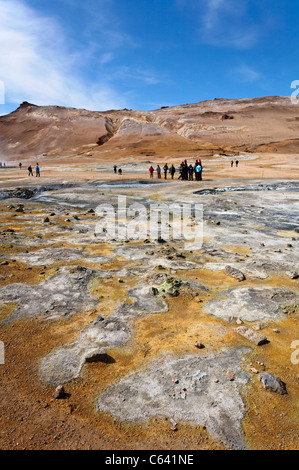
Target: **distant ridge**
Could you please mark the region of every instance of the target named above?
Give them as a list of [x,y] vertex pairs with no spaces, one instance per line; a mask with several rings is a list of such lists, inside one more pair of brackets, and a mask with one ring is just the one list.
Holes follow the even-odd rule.
[[289,97],[272,96],[268,97],[233,99],[216,98],[211,100],[169,107],[165,106],[153,111],[124,110],[94,111],[56,106],[39,106],[25,101],[11,114],[0,117],[0,153],[8,159],[25,159],[33,155],[41,155],[86,154],[91,148],[94,153],[109,149],[127,150],[135,155],[154,155],[158,152],[165,154],[169,151],[195,151],[209,155],[221,152],[232,152],[299,153],[299,107],[292,104]]

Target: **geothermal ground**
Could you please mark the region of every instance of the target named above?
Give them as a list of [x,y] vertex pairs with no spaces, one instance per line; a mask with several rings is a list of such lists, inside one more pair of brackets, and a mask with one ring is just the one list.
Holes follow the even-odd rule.
[[[147,167],[167,162],[177,167],[184,157],[193,162],[199,155],[190,148],[176,155],[165,147],[162,160],[156,153],[136,156],[136,152],[107,148],[104,143],[96,157],[77,155],[40,156],[41,178],[28,178],[26,168],[34,159],[27,155],[20,170],[16,163],[0,169],[0,339],[5,345],[5,364],[1,365],[0,428],[0,449],[298,449],[298,366],[299,262],[298,252],[299,234],[299,167],[297,154],[239,152],[239,168],[229,166],[234,154],[199,154],[204,166],[203,182],[178,181],[149,179]],[[126,196],[127,205],[142,204],[148,212],[153,204],[201,204],[203,208],[202,245],[147,237],[140,240],[105,239],[96,229],[100,219],[96,208],[102,204],[112,204],[117,211],[119,196]],[[62,397],[57,399],[52,396],[58,385],[64,386]],[[123,176],[113,174],[114,162],[123,168]],[[202,223],[191,216],[188,225],[194,228]],[[122,212],[122,224],[133,220]]]

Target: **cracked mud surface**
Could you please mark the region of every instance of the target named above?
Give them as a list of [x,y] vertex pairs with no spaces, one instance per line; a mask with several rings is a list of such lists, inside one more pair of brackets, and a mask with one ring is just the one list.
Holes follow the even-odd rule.
[[[299,216],[298,183],[294,181],[264,183],[263,191],[256,182],[222,186],[216,195],[210,184],[200,193],[195,186],[183,186],[178,182],[153,186],[146,184],[101,185],[97,182],[43,188],[26,194],[2,188],[0,206],[0,340],[5,343],[6,363],[0,367],[3,392],[0,398],[1,448],[41,448],[200,449],[258,449],[298,448],[298,366],[291,363],[291,343],[298,339],[299,280],[289,274],[299,272],[298,242]],[[125,243],[115,240],[104,241],[94,235],[98,217],[90,210],[102,203],[116,205],[119,194],[128,196],[128,203],[144,203],[148,210],[151,203],[196,202],[204,206],[203,243],[200,248],[177,241],[142,240]],[[264,389],[257,377],[262,372],[274,374],[286,383],[288,393],[282,396]],[[269,338],[269,344],[258,346],[234,332],[237,322]],[[66,398],[54,401],[52,394],[57,384],[65,384]],[[227,265],[242,272],[245,280],[240,281],[226,273]],[[203,344],[202,350],[195,346],[196,341]]]

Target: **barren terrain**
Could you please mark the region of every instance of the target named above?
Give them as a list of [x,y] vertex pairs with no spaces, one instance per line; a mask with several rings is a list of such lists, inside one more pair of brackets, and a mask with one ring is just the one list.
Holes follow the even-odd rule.
[[[0,169],[0,337],[5,347],[5,364],[1,365],[0,424],[0,449],[298,449],[298,366],[292,345],[298,340],[299,286],[299,216],[298,109],[287,98],[271,97],[252,100],[218,100],[145,112],[126,110],[97,113],[56,107],[38,107],[25,103],[14,113],[0,118],[0,152],[6,167]],[[119,196],[126,196],[128,207],[137,202],[150,211],[153,204],[201,204],[203,208],[202,246],[177,240],[145,237],[139,240],[103,239],[96,230],[99,219],[97,206],[110,203],[117,210]],[[176,172],[174,180],[149,180],[149,165],[179,164],[184,158],[193,163],[199,157],[204,165],[203,181],[180,181]],[[42,178],[28,177],[27,165],[40,164]],[[62,384],[66,393],[59,399],[53,398],[53,391]],[[123,169],[122,176],[113,173],[113,164]],[[130,214],[122,214],[122,223],[131,221]],[[200,222],[190,216],[190,228]],[[230,166],[238,158],[239,166]]]

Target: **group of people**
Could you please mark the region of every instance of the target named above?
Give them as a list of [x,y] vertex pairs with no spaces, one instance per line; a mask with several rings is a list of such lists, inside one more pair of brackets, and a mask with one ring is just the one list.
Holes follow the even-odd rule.
[[[232,159],[231,163],[231,167],[235,166],[234,165],[234,161]],[[237,160],[235,162],[237,168],[239,164],[239,161]]]
[[[164,176],[165,179],[167,179],[167,173],[169,172],[173,180],[174,174],[176,171],[174,165],[171,165],[171,167],[168,167],[167,163],[166,163],[163,168]],[[159,164],[156,169],[158,179],[161,179],[161,176],[162,170]],[[152,166],[149,168],[150,178],[153,178],[154,170],[153,166]]]
[[122,175],[122,169],[121,168],[117,169],[118,168],[115,164],[113,168],[114,168],[114,173],[116,174],[119,173],[117,174]]
[[[35,170],[36,176],[36,177],[40,177],[40,170],[39,165],[37,162]],[[28,174],[29,172],[28,176],[34,176],[33,174],[33,170],[31,164],[28,168]],[[20,164],[19,163],[20,169],[22,164]]]
[[[183,160],[178,169],[179,175],[178,179],[190,181],[194,181],[194,176],[196,181],[202,181],[202,174],[203,168],[201,160],[196,160],[195,165],[188,164],[187,160]],[[177,171],[173,164],[169,167],[167,163],[163,166],[164,179],[167,179],[168,172],[171,176],[171,179],[174,179],[174,175]],[[157,174],[158,179],[161,179],[161,175],[162,171],[160,165],[157,165],[156,171],[152,165],[149,169],[150,178],[153,178],[154,174],[155,170]]]

